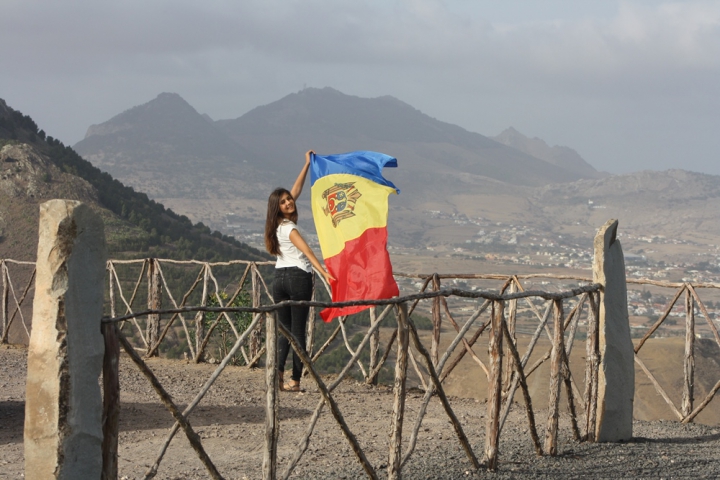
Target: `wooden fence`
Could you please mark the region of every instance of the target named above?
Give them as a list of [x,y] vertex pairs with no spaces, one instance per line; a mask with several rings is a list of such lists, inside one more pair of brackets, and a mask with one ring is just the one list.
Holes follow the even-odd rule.
[[[126,316],[132,313],[142,286],[147,287],[147,309],[161,310],[163,297],[178,310],[188,305],[188,301],[195,295],[196,305],[206,306],[210,299],[219,306],[232,305],[245,290],[250,292],[251,306],[260,306],[264,291],[266,298],[272,297],[260,271],[260,267],[274,265],[270,262],[258,262],[236,261],[211,263],[150,258],[124,261],[113,260],[107,261],[109,314],[114,317],[120,308]],[[242,334],[227,312],[222,312],[209,327],[205,328],[205,311],[196,311],[192,319],[185,317],[183,310],[173,314],[163,323],[161,314],[148,314],[143,326],[138,321],[138,317],[130,316],[129,320],[134,328],[134,337],[139,338],[146,357],[157,356],[161,345],[174,325],[179,321],[186,338],[187,355],[197,363],[203,360],[210,340],[215,329],[222,323],[231,329],[236,339]],[[187,291],[173,294],[164,272],[164,267],[170,265],[192,268],[195,279]],[[255,366],[264,352],[264,347],[260,343],[259,328],[252,330],[248,349],[244,345],[240,350],[247,366]],[[235,269],[239,280],[229,296],[221,288],[213,270],[224,267]],[[117,270],[119,266],[139,266],[138,277],[129,283],[129,292],[122,286],[128,283],[128,279],[119,277]]]
[[[378,316],[372,308],[371,322],[359,345],[353,349],[347,339],[345,318],[341,319],[332,336],[315,353],[310,340],[306,351],[301,349],[296,339],[277,321],[273,313],[279,306],[302,304],[314,309],[336,304],[316,301],[234,307],[185,306],[172,301],[175,308],[131,312],[131,301],[122,300],[128,313],[103,320],[109,355],[106,359],[106,402],[104,418],[117,418],[118,399],[112,399],[117,375],[117,343],[121,346],[149,380],[176,422],[147,478],[154,476],[173,436],[181,427],[212,478],[222,478],[186,419],[236,353],[243,349],[265,321],[267,401],[265,456],[263,471],[265,478],[288,478],[306,450],[322,408],[327,405],[369,478],[377,478],[377,473],[367,460],[360,445],[346,423],[332,393],[356,364],[368,383],[373,383],[396,342],[394,393],[387,476],[398,479],[404,465],[414,452],[423,418],[433,394],[441,401],[463,450],[474,470],[484,466],[492,471],[498,467],[498,443],[517,388],[522,389],[531,440],[537,453],[556,455],[560,394],[564,384],[575,439],[593,440],[599,359],[597,329],[599,284],[590,284],[559,292],[525,291],[521,279],[539,276],[455,276],[466,279],[504,280],[498,292],[442,288],[441,281],[453,276],[433,274],[426,276],[406,276],[424,280],[420,292],[390,300],[358,303],[385,307]],[[153,355],[170,324],[178,319],[190,338],[190,321],[185,320],[185,314],[194,314],[196,320],[203,314],[213,313],[217,317],[211,328],[221,321],[232,323],[229,314],[250,312],[255,316],[245,332],[238,332],[236,342],[189,406],[181,412],[118,326],[126,322],[134,322],[136,332],[143,333],[138,318],[169,318],[164,325],[145,322],[160,333],[155,342],[146,342],[142,351]],[[320,391],[321,397],[297,450],[280,476],[277,470],[277,392],[276,339],[278,334],[286,336]],[[483,456],[476,455],[446,396],[443,382],[467,353],[481,366],[488,380],[488,419]],[[545,428],[544,444],[540,440],[526,380],[546,360],[551,361],[550,406]],[[322,381],[314,363],[334,337],[341,333],[351,358],[330,385]],[[402,446],[406,384],[409,363],[413,367],[425,389],[425,394],[404,452]],[[584,394],[580,392],[570,371],[569,358],[579,320],[585,310],[589,334],[586,339],[587,359]],[[537,319],[537,327],[521,359],[515,334],[517,305],[525,301]],[[433,328],[430,350],[424,346],[410,315],[422,300],[432,303]],[[397,325],[380,356],[378,332],[382,320],[394,309]],[[448,299],[474,300],[473,311],[462,324],[448,307]],[[546,354],[531,366],[526,364],[544,331],[553,345]],[[440,352],[440,334],[443,319],[451,324],[457,333],[444,353]],[[117,426],[108,425],[106,431],[106,458],[113,458],[117,448]],[[485,362],[472,348],[484,330],[489,332],[489,351]],[[247,264],[242,278],[258,275],[254,285],[268,291],[256,265]],[[211,271],[212,265],[204,264],[197,278],[208,278],[216,293],[218,286]],[[370,363],[365,367],[358,358],[365,348],[371,349]],[[249,365],[256,364],[256,357],[264,353],[261,346],[256,355],[250,350],[245,355]],[[109,462],[107,478],[115,478],[117,465]],[[194,348],[192,358],[199,359],[203,348]],[[142,269],[150,280],[153,267]],[[121,283],[116,276],[110,275],[115,287]],[[162,267],[155,266],[158,276],[162,279]],[[544,300],[548,305],[539,308],[535,303]],[[139,279],[132,291],[139,291]],[[207,345],[208,331],[202,343]],[[209,288],[203,288],[204,299]],[[198,288],[198,279],[191,288]],[[462,342],[462,350],[455,352]]]
[[[0,308],[2,311],[2,330],[0,334],[0,343],[9,344],[9,340],[10,328],[18,317],[23,328],[22,331],[28,341],[30,336],[30,331],[23,312],[23,306],[27,298],[33,299],[31,291],[34,290],[35,268],[35,262],[18,261],[10,259],[2,259],[0,262],[0,275],[2,278],[2,298]],[[25,286],[20,290],[18,290],[11,274],[11,269],[18,278],[28,277],[27,282],[21,282]]]
[[[234,356],[240,354],[247,366],[258,366],[264,356],[268,389],[264,470],[265,478],[289,477],[305,452],[322,409],[327,405],[369,477],[378,477],[346,423],[332,393],[353,368],[358,368],[368,384],[376,383],[381,368],[395,350],[394,398],[387,477],[400,478],[403,466],[414,453],[426,407],[434,394],[441,402],[453,426],[460,445],[473,468],[497,469],[499,440],[518,387],[521,391],[528,423],[529,439],[538,454],[556,455],[560,396],[564,388],[574,439],[595,441],[599,365],[598,326],[599,287],[588,278],[562,275],[470,275],[396,273],[396,277],[414,279],[421,285],[416,292],[388,301],[366,302],[382,309],[371,308],[371,322],[359,345],[353,347],[348,338],[346,318],[340,318],[331,336],[316,350],[314,343],[314,322],[308,322],[307,351],[301,351],[295,338],[278,323],[262,268],[270,264],[237,261],[214,263],[149,259],[108,262],[108,316],[102,321],[107,350],[104,368],[104,453],[106,478],[117,478],[117,452],[119,397],[119,345],[143,372],[176,422],[146,478],[153,478],[174,435],[182,428],[212,478],[222,478],[187,419]],[[717,284],[672,283],[627,279],[628,283],[678,289],[664,313],[635,347],[635,359],[681,422],[691,422],[711,401],[720,388],[719,380],[700,404],[695,405],[693,395],[694,374],[695,312],[699,308],[720,346],[720,337],[696,289],[720,288]],[[304,435],[290,461],[279,474],[276,453],[278,421],[277,412],[276,335],[286,335],[322,394]],[[204,359],[214,331],[222,324],[233,331],[234,343],[192,402],[181,412],[141,357],[156,356],[171,331],[183,329],[188,356],[198,363]],[[678,409],[637,354],[662,323],[685,293],[686,319],[683,401]],[[482,456],[475,453],[445,394],[445,380],[466,356],[481,368],[488,381],[488,420]],[[29,334],[21,306],[32,296],[33,272],[28,283],[16,288],[10,272],[15,268],[32,269],[33,263],[4,260],[0,264],[3,277],[3,343],[13,322],[19,319]],[[546,361],[550,361],[549,404],[542,442],[526,381]],[[340,334],[351,358],[329,385],[320,378],[315,363]],[[404,406],[409,365],[426,392],[403,451]],[[163,269],[169,265],[193,268],[194,280],[185,292],[172,292]],[[570,352],[584,324],[585,342],[584,380],[575,380],[570,369]],[[432,323],[429,349],[424,346],[411,315],[419,305],[428,304]],[[518,312],[522,305],[537,322],[523,354],[518,337]],[[540,279],[571,281],[579,286],[552,292],[526,289],[527,282]],[[498,281],[498,289],[478,291],[443,287],[448,281]],[[225,297],[215,272],[220,268],[237,268],[231,292]],[[382,319],[394,312],[396,325],[383,350],[378,333]],[[552,345],[533,365],[528,362],[543,334]],[[232,314],[251,313],[252,323],[242,332],[234,326]],[[488,332],[488,355],[480,354],[473,348],[483,333]],[[447,348],[442,352],[443,324],[456,332]],[[453,311],[452,301],[474,301],[470,312]],[[310,300],[311,316],[331,303],[314,300]],[[250,299],[248,306],[230,306],[245,291]],[[117,274],[122,265],[135,268],[132,279]],[[371,351],[367,366],[359,358],[364,349]],[[135,311],[141,297],[145,311]],[[212,315],[213,321],[208,327],[204,316]]]
[[[212,478],[222,478],[203,448],[199,438],[186,419],[221,373],[231,358],[246,342],[263,317],[271,313],[265,323],[267,400],[265,453],[263,472],[265,478],[288,477],[308,446],[308,442],[323,406],[327,405],[351,446],[363,468],[370,478],[377,478],[377,473],[367,460],[360,445],[346,423],[332,393],[346,375],[379,327],[381,319],[395,307],[397,330],[390,342],[397,342],[393,411],[390,421],[392,425],[387,473],[389,478],[399,478],[403,465],[413,453],[425,409],[433,394],[440,399],[472,467],[477,469],[481,466],[445,394],[441,378],[446,373],[445,366],[454,351],[474,325],[478,324],[480,333],[489,326],[490,343],[488,376],[491,387],[488,397],[488,413],[490,420],[486,430],[485,465],[488,469],[496,469],[498,460],[498,444],[503,422],[512,402],[514,391],[519,384],[523,391],[531,436],[538,454],[544,451],[552,455],[557,452],[557,435],[561,383],[565,384],[574,432],[577,439],[581,438],[574,406],[577,399],[568,363],[568,348],[564,339],[565,329],[576,324],[586,298],[593,309],[599,285],[593,284],[558,293],[532,291],[509,293],[475,292],[456,289],[431,291],[384,301],[332,304],[328,302],[286,302],[282,304],[254,307],[189,307],[163,310],[151,310],[103,320],[107,344],[119,343],[149,380],[163,403],[177,421],[165,443],[166,447],[178,429],[182,428]],[[215,313],[253,312],[254,317],[250,327],[240,335],[232,349],[220,364],[188,407],[181,413],[170,397],[135,349],[113,325],[142,316],[162,314],[175,315],[198,312]],[[325,384],[313,365],[313,360],[288,330],[277,322],[274,312],[281,305],[299,305],[318,307],[369,304],[385,306],[384,312],[375,319],[344,369],[331,384]],[[278,394],[276,340],[278,333],[287,337],[321,393],[321,398],[312,416],[306,433],[292,459],[280,476],[277,471],[277,398]],[[409,312],[422,299],[444,300],[449,296],[483,300],[459,331],[443,356],[433,363],[432,353],[423,346]],[[525,378],[536,368],[526,369],[525,365],[542,331],[547,331],[553,342],[548,356],[552,363],[551,371],[550,408],[546,425],[544,448],[540,442]],[[405,452],[401,451],[410,340],[420,355],[429,374],[430,385],[426,392]],[[512,302],[535,297],[550,302],[541,318],[532,342],[522,360],[516,348],[506,310],[511,311]],[[591,355],[589,362],[584,405],[589,408],[593,403],[589,398],[597,389],[597,355]],[[118,401],[107,392],[105,398],[107,403],[103,418],[117,418]],[[503,369],[512,369],[510,392],[503,397]],[[581,298],[573,311],[565,318],[563,301],[575,297]],[[117,427],[108,430],[107,444],[116,448]],[[597,352],[597,335],[589,335],[588,342],[590,351]],[[512,362],[503,367],[503,344],[511,353]],[[146,477],[154,476],[164,453],[164,449]],[[586,412],[586,426],[590,426],[594,420],[593,412]],[[106,372],[108,382],[118,374],[109,367]],[[486,322],[479,319],[488,309],[491,317]],[[106,365],[118,365],[115,358],[108,361]],[[552,330],[546,325],[552,313]],[[115,470],[106,472],[113,479]],[[108,352],[115,352],[117,348],[108,348]]]
[[[697,283],[685,282],[681,283],[663,282],[643,279],[643,280],[627,279],[628,283],[666,288],[676,290],[674,295],[659,318],[648,330],[635,347],[635,362],[648,377],[656,390],[660,394],[676,417],[683,423],[692,422],[699,413],[703,411],[712,400],[720,388],[720,378],[715,384],[700,403],[696,405],[694,396],[695,376],[695,347],[698,330],[695,322],[697,310],[701,313],[709,328],[718,347],[720,347],[720,334],[701,298],[697,293],[697,289],[720,289],[720,284],[710,283]],[[668,318],[673,309],[682,297],[684,301],[685,325],[685,343],[683,365],[682,402],[680,408],[675,405],[668,394],[638,355],[643,346],[652,335],[656,333],[661,326]]]

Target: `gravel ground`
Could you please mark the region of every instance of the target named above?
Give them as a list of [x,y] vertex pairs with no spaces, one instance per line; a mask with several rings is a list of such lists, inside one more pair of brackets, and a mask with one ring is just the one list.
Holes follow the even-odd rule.
[[[497,472],[473,471],[439,402],[433,398],[423,424],[415,453],[404,467],[402,476],[411,479],[485,478],[504,479],[527,478],[720,478],[720,428],[701,425],[683,425],[676,422],[635,422],[633,441],[621,444],[588,444],[573,441],[567,424],[562,421],[558,457],[535,457],[523,408],[514,408],[501,435],[499,468]],[[190,418],[193,426],[203,439],[203,445],[221,473],[228,479],[261,478],[264,432],[264,372],[229,367]],[[121,395],[122,403],[119,462],[121,479],[139,479],[154,460],[172,422],[170,414],[161,406],[149,383],[124,356],[121,363]],[[352,380],[341,384],[334,395],[348,424],[382,479],[386,473],[392,390],[385,387],[371,388]],[[0,479],[23,478],[23,455],[22,442],[26,353],[24,349],[0,348]],[[311,439],[310,445],[291,478],[327,479],[365,478],[361,468],[339,428],[325,408]],[[319,394],[309,381],[304,383],[308,391],[303,394],[282,392],[280,399],[279,473],[284,470],[319,400]],[[154,359],[148,363],[178,404],[187,405],[214,369],[213,365],[194,365],[183,362]],[[170,479],[192,479],[209,477],[181,432],[172,443],[155,478]],[[451,403],[477,455],[481,457],[483,452],[486,406],[482,400],[452,398]],[[419,407],[423,392],[410,390],[405,416],[406,440]],[[544,424],[544,412],[536,412],[537,423]]]

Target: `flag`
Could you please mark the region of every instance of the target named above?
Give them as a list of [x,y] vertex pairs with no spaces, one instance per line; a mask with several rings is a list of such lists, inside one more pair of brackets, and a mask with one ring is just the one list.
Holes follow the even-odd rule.
[[[333,302],[339,302],[366,299],[386,299],[399,295],[399,289],[393,276],[387,245],[388,195],[400,192],[393,184],[382,176],[383,167],[397,167],[397,159],[384,154],[370,151],[357,151],[343,154],[323,156],[312,155],[310,169],[312,210],[323,257],[328,271],[336,280],[331,284]],[[324,321],[329,322],[336,316],[352,314],[369,308],[367,305],[341,308],[326,308],[320,314]]]

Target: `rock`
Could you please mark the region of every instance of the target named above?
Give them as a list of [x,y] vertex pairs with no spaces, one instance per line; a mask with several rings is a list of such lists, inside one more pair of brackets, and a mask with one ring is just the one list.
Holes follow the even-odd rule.
[[632,438],[634,386],[634,351],[630,331],[627,302],[627,291],[623,253],[619,240],[616,239],[618,220],[609,220],[598,232],[594,240],[595,258],[593,269],[594,282],[602,284],[604,288],[600,292],[599,348],[601,361],[599,375],[596,439],[600,442],[611,442],[626,441]]
[[102,433],[101,428],[102,406],[98,380],[102,366],[104,347],[100,327],[102,308],[105,262],[107,257],[103,223],[89,207],[77,201],[52,200],[40,205],[40,224],[32,330],[28,352],[25,418],[25,472],[27,478],[100,478],[102,463],[101,453]]

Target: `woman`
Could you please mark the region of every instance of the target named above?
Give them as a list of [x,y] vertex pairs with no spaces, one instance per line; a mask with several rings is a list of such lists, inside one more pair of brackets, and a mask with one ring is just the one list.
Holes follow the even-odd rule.
[[[276,188],[269,197],[265,232],[265,242],[267,251],[277,257],[275,276],[273,283],[273,298],[276,303],[286,300],[310,300],[312,292],[312,266],[328,281],[334,280],[320,263],[297,229],[298,214],[296,207],[296,200],[300,195],[309,169],[311,155],[315,153],[311,150],[305,154],[305,163],[290,192],[283,188]],[[292,306],[278,310],[279,321],[297,338],[302,349],[306,349],[306,329],[309,307],[303,306]],[[303,364],[297,354],[293,352],[293,366],[291,379],[284,383],[284,369],[290,346],[289,341],[280,334],[278,365],[281,391],[301,391],[300,382]]]

